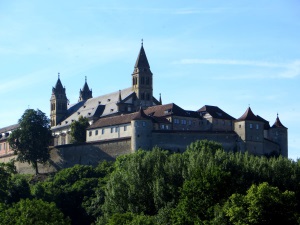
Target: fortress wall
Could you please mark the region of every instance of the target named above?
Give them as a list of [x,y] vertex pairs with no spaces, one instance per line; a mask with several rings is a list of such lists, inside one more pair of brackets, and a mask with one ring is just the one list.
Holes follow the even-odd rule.
[[218,132],[192,132],[194,133],[182,131],[176,132],[172,132],[155,132],[152,134],[153,142],[152,141],[153,147],[157,146],[163,149],[166,149],[178,152],[182,152],[186,150],[187,146],[194,142],[198,140],[203,140],[205,139],[218,142],[222,144],[223,148],[228,151],[236,149],[236,144],[237,136],[235,133],[229,132],[228,133],[222,132],[216,133]]
[[[77,164],[84,165],[91,165],[96,166],[101,161],[105,160],[109,161],[114,160],[117,156],[125,154],[131,153],[131,138],[126,138],[115,141],[111,140],[108,142],[96,142],[85,144],[72,144],[52,147],[50,151],[50,160],[44,165],[38,165],[39,171],[41,173],[45,173],[54,172],[59,170],[65,168],[71,167]],[[26,173],[31,174],[35,173],[35,172],[28,163],[15,162],[16,168],[19,173]],[[0,158],[0,162],[8,162],[17,156],[11,155],[10,156],[2,157]]]

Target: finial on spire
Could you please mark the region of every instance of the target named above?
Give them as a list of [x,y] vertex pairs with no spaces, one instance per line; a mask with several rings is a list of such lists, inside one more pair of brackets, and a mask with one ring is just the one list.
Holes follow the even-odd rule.
[[279,115],[277,112],[277,119]]
[[60,72],[58,72],[58,79],[60,79]]
[[87,82],[87,76],[85,76],[85,82]]
[[141,39],[141,46],[143,46],[143,39]]

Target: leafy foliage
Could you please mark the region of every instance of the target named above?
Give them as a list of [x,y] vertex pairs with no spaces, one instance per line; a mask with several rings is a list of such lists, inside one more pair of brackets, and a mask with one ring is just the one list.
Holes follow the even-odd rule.
[[17,160],[21,162],[26,162],[32,165],[36,172],[37,175],[38,171],[38,163],[46,163],[50,156],[49,152],[48,147],[52,138],[52,136],[49,124],[49,120],[43,112],[39,110],[27,109],[19,120],[19,128],[16,130],[14,130],[8,139],[10,145],[13,149],[15,154],[17,154]]
[[54,203],[48,203],[41,200],[33,199],[34,200],[25,199],[27,200],[22,200],[16,203],[9,207],[2,205],[0,207],[1,208],[0,213],[0,218],[1,224],[11,225],[20,224],[35,224],[40,225],[46,224],[53,225],[66,225],[70,224],[69,220],[64,218],[64,216],[57,208]]
[[6,212],[9,208],[13,208],[25,199],[38,199],[49,204],[55,204],[63,214],[65,218],[70,218],[72,224],[96,224],[101,225],[112,224],[178,224],[190,225],[199,224],[209,225],[254,224],[296,224],[300,222],[300,161],[295,162],[282,157],[272,158],[260,157],[238,152],[225,152],[218,143],[207,141],[198,141],[188,146],[187,151],[181,154],[170,152],[155,148],[151,151],[140,150],[132,154],[119,156],[115,162],[102,162],[96,167],[78,165],[62,170],[55,174],[49,176],[47,180],[32,184],[28,183],[28,179],[22,175],[16,175],[6,166],[0,168],[0,199],[2,211]]
[[73,121],[71,125],[71,132],[70,132],[72,140],[70,141],[73,143],[82,143],[86,142],[86,129],[89,125],[88,119],[86,117],[80,116],[78,120],[79,121]]

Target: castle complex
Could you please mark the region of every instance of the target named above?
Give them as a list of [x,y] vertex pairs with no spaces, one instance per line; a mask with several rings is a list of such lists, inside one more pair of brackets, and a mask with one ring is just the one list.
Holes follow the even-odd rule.
[[[62,83],[59,75],[56,83],[52,90],[50,102],[50,115],[51,127],[54,137],[54,146],[61,148],[71,145],[70,127],[73,121],[77,121],[80,116],[88,118],[90,125],[87,129],[87,136],[85,146],[93,146],[98,149],[105,148],[105,152],[115,152],[111,153],[113,158],[121,153],[115,150],[123,148],[125,153],[133,152],[139,149],[150,149],[156,146],[176,152],[181,152],[185,150],[187,145],[196,140],[206,139],[220,142],[226,150],[248,152],[258,155],[265,155],[280,154],[288,158],[287,128],[280,121],[278,115],[271,127],[268,121],[253,113],[249,106],[240,118],[234,118],[216,106],[205,105],[194,111],[184,109],[174,103],[162,104],[161,95],[157,100],[153,95],[153,75],[142,43],[131,77],[132,86],[102,96],[94,97],[86,79],[82,89],[80,89],[78,103],[69,104],[65,88]],[[15,125],[0,129],[0,156],[5,156],[10,152],[6,137],[18,126]]]

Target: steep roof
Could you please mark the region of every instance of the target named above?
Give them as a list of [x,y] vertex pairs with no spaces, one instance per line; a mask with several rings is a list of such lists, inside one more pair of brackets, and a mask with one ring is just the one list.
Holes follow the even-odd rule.
[[248,107],[244,114],[239,118],[238,117],[237,121],[244,121],[249,120],[254,121],[258,121],[263,122],[256,116],[255,116],[250,107]]
[[144,48],[143,47],[143,43],[142,45],[138,56],[134,67],[137,68],[150,68],[150,66],[148,62]]
[[218,119],[235,120],[235,118],[231,116],[218,107],[216,106],[204,105],[203,107],[198,110],[197,111],[197,112],[201,112],[201,114],[204,113],[208,113],[214,118]]
[[277,113],[277,117],[273,125],[272,124],[272,128],[286,128],[281,122],[278,116],[278,115]]
[[262,122],[264,123],[264,130],[268,130],[270,127],[269,121],[266,120],[258,115],[257,114],[257,119],[258,119]]
[[[68,112],[66,118],[60,124],[56,126],[51,128],[52,130],[57,128],[57,129],[65,127],[70,125],[73,121],[77,121],[80,115],[81,116],[91,119],[95,117],[106,116],[117,113],[118,108],[117,105],[119,98],[119,91],[117,91],[112,93],[100,96],[76,103],[72,105],[69,105]],[[124,99],[133,94],[134,94],[131,87],[126,89],[121,90],[122,95]]]
[[133,120],[139,120],[150,119],[149,116],[147,116],[144,112],[142,108],[140,108],[138,112],[136,114],[132,119]]

